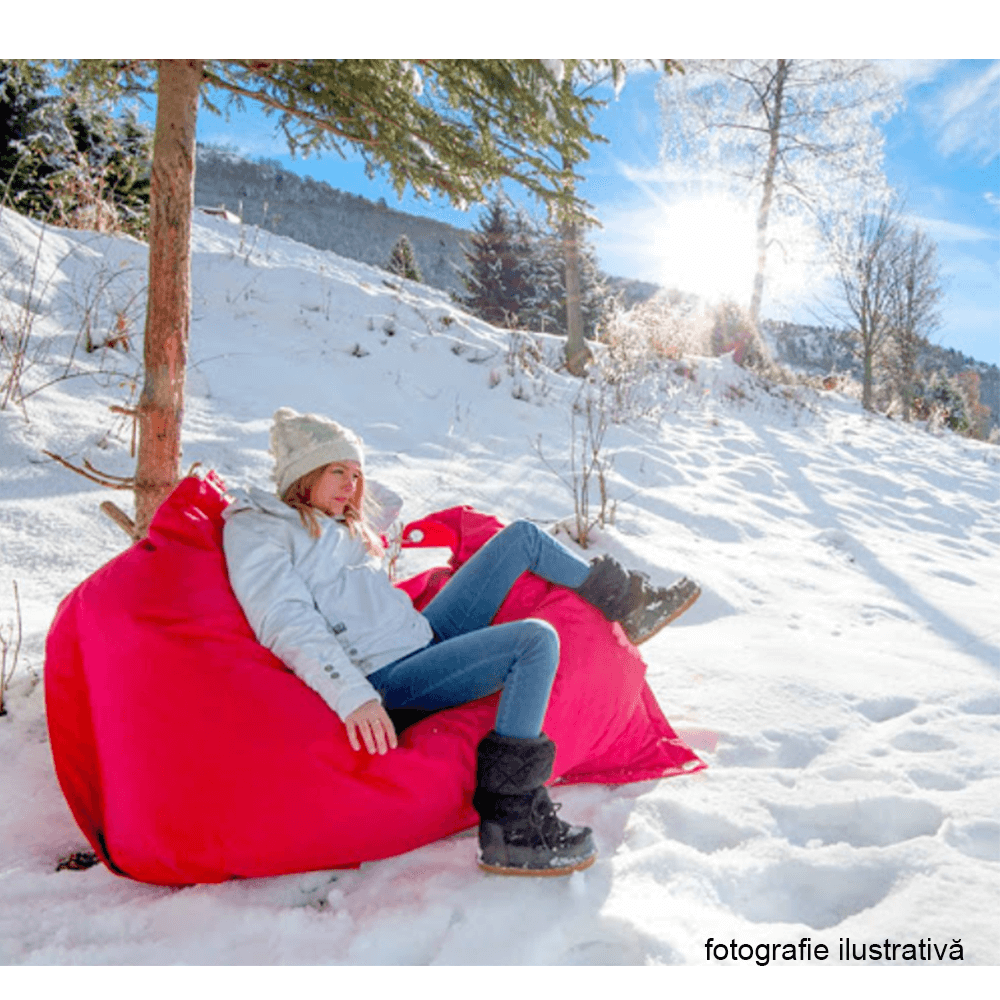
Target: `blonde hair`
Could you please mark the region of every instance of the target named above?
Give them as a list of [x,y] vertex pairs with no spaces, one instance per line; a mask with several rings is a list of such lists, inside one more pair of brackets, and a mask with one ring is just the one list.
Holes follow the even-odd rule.
[[[378,505],[366,494],[364,474],[360,473],[354,493],[346,503],[341,517],[351,535],[362,539],[370,553],[378,558],[384,555],[384,547],[368,521],[378,510]],[[280,499],[298,512],[303,525],[312,538],[320,537],[321,529],[317,516],[317,508],[311,503],[311,492],[328,465],[323,465],[298,478],[281,494]]]

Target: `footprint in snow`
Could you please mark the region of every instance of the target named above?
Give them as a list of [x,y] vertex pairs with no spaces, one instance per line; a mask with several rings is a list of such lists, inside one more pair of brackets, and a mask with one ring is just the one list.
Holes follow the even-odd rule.
[[942,579],[957,583],[966,586],[978,586],[977,581],[965,576],[949,571],[942,570],[932,571],[932,575]]
[[898,734],[889,741],[894,748],[910,752],[923,753],[955,748],[956,744],[947,738],[935,733],[918,730],[908,730]]
[[917,706],[918,702],[911,698],[890,696],[863,701],[856,705],[855,709],[871,721],[876,722],[883,722],[909,712]]
[[783,732],[771,730],[762,733],[759,737],[733,737],[722,735],[716,761],[720,766],[768,768],[804,768],[826,749],[826,741],[820,737],[809,733]]
[[851,916],[875,906],[889,895],[900,873],[899,868],[881,859],[869,863],[847,864],[815,864],[795,857],[772,864],[756,871],[741,870],[720,874],[715,878],[717,895],[722,903],[750,922],[768,924],[784,923],[791,924],[802,923],[818,931],[835,926]]
[[996,862],[1000,860],[1000,824],[992,821],[950,822],[945,831],[944,838],[949,845],[967,856],[981,860]]
[[962,711],[968,714],[983,715],[995,715],[1000,714],[1000,693],[991,693],[977,697],[963,703],[960,707]]
[[560,956],[554,959],[553,965],[586,966],[619,966],[646,965],[650,956],[650,946],[657,955],[658,964],[680,964],[682,958],[672,949],[667,948],[665,956],[663,942],[643,941],[644,935],[638,935],[635,940],[624,940],[617,936],[605,940],[597,939],[581,942],[571,946]]
[[[720,850],[735,848],[755,836],[760,835],[761,831],[735,824],[720,815],[702,812],[687,807],[675,801],[663,800],[642,802],[639,812],[652,819],[652,828],[662,831],[671,839],[685,844],[703,853],[713,853]],[[662,843],[658,837],[656,843]]]
[[944,815],[941,809],[929,802],[896,796],[881,796],[867,799],[803,806],[767,804],[783,836],[792,844],[804,846],[817,841],[823,845],[845,843],[855,847],[884,847],[917,837],[934,835],[944,822]]
[[913,783],[922,789],[942,791],[957,791],[966,787],[966,781],[954,775],[943,772],[916,768],[907,772],[908,776]]
[[897,608],[875,604],[865,604],[860,611],[860,620],[867,625],[873,625],[887,620],[912,621],[912,617],[907,613]]
[[831,781],[857,781],[890,783],[898,779],[898,775],[895,771],[846,762],[844,763],[832,764],[817,771],[821,777]]

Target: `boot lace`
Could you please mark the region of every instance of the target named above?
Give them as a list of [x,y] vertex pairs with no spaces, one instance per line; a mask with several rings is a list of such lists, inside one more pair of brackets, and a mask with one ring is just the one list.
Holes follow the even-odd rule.
[[559,819],[556,814],[562,807],[562,803],[553,803],[543,788],[533,801],[529,818],[530,825],[547,847],[556,847],[564,843],[566,835],[571,825]]

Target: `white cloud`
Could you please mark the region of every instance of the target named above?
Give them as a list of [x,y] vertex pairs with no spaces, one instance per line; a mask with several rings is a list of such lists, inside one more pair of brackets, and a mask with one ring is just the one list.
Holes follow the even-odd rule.
[[938,137],[937,144],[939,151],[946,156],[960,154],[971,155],[985,164],[1000,154],[1000,129],[997,124],[1000,119],[1000,61],[992,61],[972,76],[964,75],[947,84],[928,110],[933,117]]
[[198,135],[198,141],[233,150],[240,156],[251,159],[259,158],[275,158],[288,154],[288,146],[282,137],[277,137],[243,132],[227,129]]
[[666,161],[655,165],[638,167],[616,159],[616,166],[618,173],[644,191],[651,187],[676,186],[705,188],[726,179],[727,175],[721,171],[714,171],[688,163]]
[[937,242],[977,242],[996,239],[996,232],[946,220],[912,215],[907,215],[906,222],[910,225],[921,229]]
[[877,61],[885,72],[898,80],[906,86],[914,86],[930,81],[949,64],[949,60],[931,59],[885,59]]

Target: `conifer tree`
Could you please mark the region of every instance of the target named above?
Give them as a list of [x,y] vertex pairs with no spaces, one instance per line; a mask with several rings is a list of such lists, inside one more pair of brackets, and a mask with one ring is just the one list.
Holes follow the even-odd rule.
[[53,79],[44,66],[8,61],[0,63],[0,199],[30,216],[63,225],[124,231],[143,237],[148,222],[150,134],[128,111],[114,117],[72,87],[53,93]]
[[[456,296],[456,300],[472,313],[498,326],[522,328],[567,336],[568,322],[565,245],[559,225],[537,223],[521,207],[513,208],[497,197],[475,227],[471,249],[466,254],[468,269],[461,275],[468,291],[465,296]],[[606,308],[607,290],[592,244],[585,241],[578,244],[578,269],[580,277],[580,310],[585,338],[594,339]]]
[[[534,286],[536,293],[533,327],[568,336],[568,321],[565,243],[561,230],[554,227],[536,227],[533,236]],[[600,270],[593,245],[578,233],[576,247],[580,308],[583,336],[588,339],[595,339],[605,314],[608,295],[605,277]]]
[[0,65],[0,177],[6,202],[15,197],[27,186],[28,171],[24,162],[30,153],[23,145],[37,129],[39,113],[45,103],[44,94],[46,83],[45,70],[36,66],[22,66],[10,61],[2,61]]
[[468,269],[461,275],[467,294],[455,298],[469,312],[498,327],[513,328],[523,324],[522,313],[527,314],[533,298],[533,291],[529,284],[530,266],[527,247],[523,241],[523,233],[517,234],[508,208],[500,197],[494,197],[486,213],[477,221],[470,239],[471,247],[465,251]]
[[972,425],[967,388],[957,376],[948,374],[944,369],[934,372],[925,382],[918,379],[914,389],[914,407],[922,419],[937,417],[948,428],[958,433],[968,433]]
[[564,321],[561,326],[558,318],[554,318],[550,300],[553,283],[559,279],[553,268],[561,266],[561,262],[555,262],[546,250],[545,227],[529,216],[521,207],[517,207],[511,215],[512,231],[512,245],[522,267],[522,293],[519,314],[523,328],[549,333],[564,332]]
[[388,265],[388,270],[400,277],[419,282],[423,282],[423,277],[416,259],[412,245],[407,236],[403,233],[393,246]]

